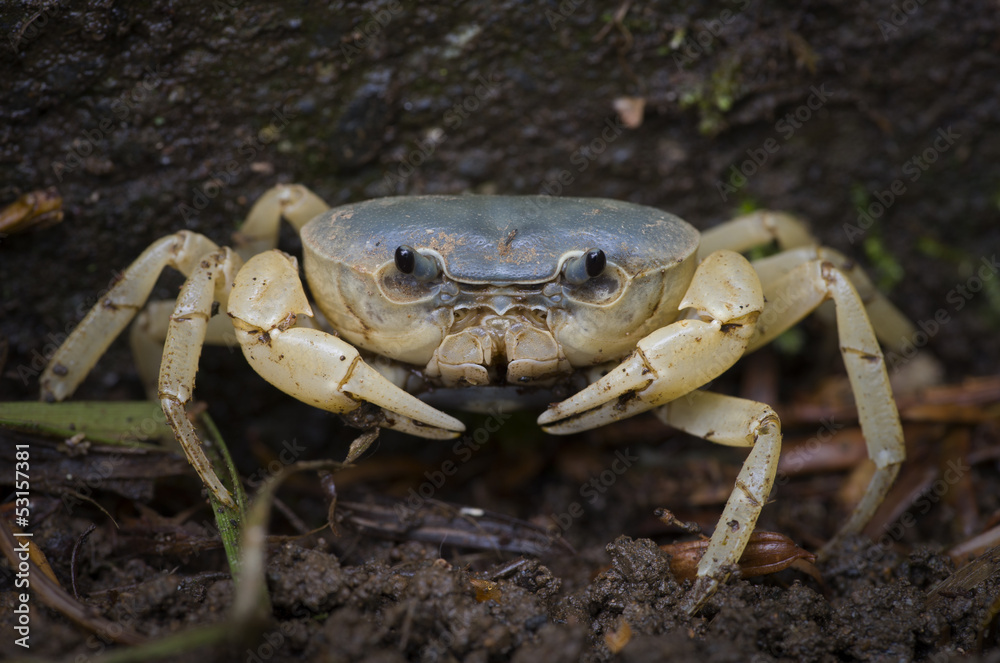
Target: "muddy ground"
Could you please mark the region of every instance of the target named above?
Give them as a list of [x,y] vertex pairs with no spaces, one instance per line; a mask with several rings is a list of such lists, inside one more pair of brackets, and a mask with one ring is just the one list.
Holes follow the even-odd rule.
[[[28,2],[0,7],[0,203],[54,185],[64,199],[65,221],[40,231],[0,236],[0,400],[35,399],[44,358],[115,276],[156,237],[191,227],[222,243],[261,193],[277,182],[304,182],[332,204],[397,194],[469,192],[607,196],[669,209],[703,229],[756,206],[791,210],[805,217],[823,242],[856,258],[926,335],[914,337],[915,352],[940,359],[948,383],[997,373],[1000,281],[990,265],[1000,239],[1000,16],[994,3],[807,4]],[[391,506],[411,500],[411,489],[436,499],[560,528],[574,555],[559,544],[522,562],[516,553],[458,549],[439,539],[392,543],[342,527],[274,544],[267,572],[275,620],[259,640],[212,649],[219,660],[947,660],[965,654],[994,660],[996,577],[956,593],[929,591],[954,570],[944,551],[992,526],[1000,509],[996,419],[980,400],[969,412],[906,410],[910,462],[874,528],[820,565],[823,585],[796,570],[726,585],[698,617],[677,610],[684,593],[651,543],[691,538],[658,523],[652,510],[663,506],[711,531],[743,456],[666,430],[649,417],[568,439],[542,436],[530,415],[514,415],[483,445],[464,439],[464,447],[384,435],[354,470],[333,477],[342,501],[387,500]],[[105,616],[152,639],[222,620],[234,592],[196,481],[181,469],[161,469],[159,480],[95,481],[93,497],[115,520],[88,503],[69,508],[54,494],[79,487],[96,453],[78,458],[76,482],[37,486],[35,536],[62,583]],[[211,348],[203,357],[197,399],[206,404],[252,488],[291,448],[296,459],[343,458],[354,431],[256,380],[236,352]],[[802,403],[829,403],[834,391],[824,379],[842,372],[834,340],[813,323],[779,350],[766,350],[717,382],[725,393],[766,394],[786,420],[787,443],[830,437],[834,447],[851,447],[850,415],[803,415]],[[859,472],[848,462],[787,478],[758,523],[815,552],[844,522]],[[36,601],[31,655],[88,660],[109,648]],[[272,519],[272,533],[291,536],[325,521],[326,497],[315,475],[302,474],[280,493],[286,509]],[[132,400],[143,397],[124,341],[118,341],[74,398]],[[4,606],[2,654],[23,656],[10,630],[13,575],[0,571]],[[613,104],[630,97],[646,103],[640,126],[622,127]],[[179,279],[164,277],[154,295],[175,294]],[[493,580],[500,591],[477,599],[475,584]],[[33,454],[61,458],[33,438]],[[296,251],[296,238],[285,232],[282,247]]]

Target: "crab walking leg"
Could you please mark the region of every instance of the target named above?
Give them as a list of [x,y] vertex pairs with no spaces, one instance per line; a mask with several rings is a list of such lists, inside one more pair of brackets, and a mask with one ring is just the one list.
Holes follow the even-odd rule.
[[272,187],[255,202],[243,224],[232,236],[238,252],[244,260],[248,260],[252,255],[277,247],[281,219],[285,218],[298,232],[311,219],[330,209],[324,201],[304,186],[283,184]]
[[188,276],[203,256],[218,249],[212,241],[202,235],[187,231],[181,231],[154,242],[131,264],[112,287],[102,296],[53,355],[40,379],[42,401],[58,401],[70,396],[114,340],[145,303],[163,269],[168,265]]
[[829,261],[813,260],[796,266],[777,280],[764,286],[768,302],[758,321],[757,334],[748,348],[753,350],[769,342],[829,298],[836,304],[837,325],[841,343],[841,351],[857,406],[860,425],[865,438],[869,455],[877,468],[862,498],[848,521],[820,554],[834,547],[844,536],[859,532],[869,521],[891,486],[905,457],[903,434],[899,416],[892,394],[883,356],[859,295],[845,275]]
[[736,480],[735,488],[728,501],[706,551],[698,566],[697,579],[684,607],[689,614],[697,612],[720,584],[726,581],[740,558],[752,534],[759,515],[773,486],[780,453],[781,439],[780,422],[774,411],[763,403],[701,391],[695,391],[654,410],[655,415],[670,426],[719,444],[753,447]]
[[368,401],[388,411],[383,426],[398,428],[419,436],[438,439],[455,437],[465,429],[461,422],[424,403],[395,385],[362,360],[355,348],[338,337],[317,329],[293,326],[298,315],[313,315],[298,274],[297,260],[276,250],[257,255],[240,271],[230,297],[228,312],[236,329],[237,338],[248,361],[263,378],[286,393],[310,405],[336,413],[350,412]]
[[[161,300],[148,303],[145,309],[137,315],[130,329],[129,340],[138,375],[151,399],[158,400],[158,376],[162,360],[164,346],[172,315],[176,305],[176,300]],[[227,345],[231,350],[239,345],[230,319],[224,314],[214,315],[209,319],[203,343],[207,345]],[[219,311],[223,310],[220,304]]]
[[699,248],[699,260],[718,250],[726,249],[741,252],[776,241],[781,249],[789,249],[818,243],[802,220],[786,213],[764,210],[759,210],[726,222],[702,232]]
[[769,291],[768,285],[776,282],[783,276],[800,264],[814,260],[831,262],[842,273],[849,278],[865,306],[867,313],[878,339],[891,349],[901,353],[903,341],[912,341],[916,330],[911,322],[883,295],[874,286],[868,277],[855,261],[851,260],[839,252],[825,247],[812,246],[790,250],[752,262],[762,282],[769,304],[779,305],[770,295],[781,296],[781,291],[773,293]]
[[[130,328],[130,344],[138,374],[151,400],[157,400],[158,376],[162,360],[164,345],[172,314],[176,305],[176,300],[159,300],[148,303],[145,309],[137,315],[135,321]],[[204,340],[205,345],[225,346],[232,351],[240,347],[230,318],[224,314],[214,315],[209,319]],[[297,319],[296,326],[319,328],[315,318],[305,318]]]
[[783,253],[752,262],[760,275],[762,283],[768,283],[798,264],[811,259],[819,259],[831,261],[848,276],[865,303],[868,313],[879,339],[895,351],[901,352],[903,340],[912,341],[915,329],[910,321],[875,288],[865,273],[854,262],[835,250],[819,246],[803,221],[786,213],[760,210],[721,224],[702,233],[698,256],[705,256],[716,250],[728,249],[740,252],[776,241]]
[[573,396],[551,407],[537,419],[548,433],[566,434],[592,428],[648,410],[689,393],[720,375],[741,357],[754,333],[757,318],[765,305],[757,275],[744,257],[732,251],[719,251],[707,257],[698,267],[679,309],[694,308],[701,318],[676,321],[650,334],[638,342],[636,351],[605,376]]
[[186,404],[191,400],[201,351],[212,314],[213,302],[219,302],[220,307],[225,307],[233,280],[242,265],[242,260],[228,247],[203,257],[184,283],[171,316],[163,349],[163,355],[159,373],[158,394],[165,415],[192,466],[217,499],[230,506],[234,504],[231,495],[218,478],[202,447],[202,443],[185,411]]

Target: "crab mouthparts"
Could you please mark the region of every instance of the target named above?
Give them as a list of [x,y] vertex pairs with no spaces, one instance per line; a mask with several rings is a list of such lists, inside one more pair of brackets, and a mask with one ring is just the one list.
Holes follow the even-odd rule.
[[[500,313],[492,306],[460,316],[450,332],[438,347],[426,368],[426,376],[447,387],[499,384],[548,384],[560,375],[569,373],[571,369],[556,339],[547,326],[544,314],[537,311],[499,306]],[[491,304],[500,304],[496,300],[511,299],[503,296],[491,297]]]

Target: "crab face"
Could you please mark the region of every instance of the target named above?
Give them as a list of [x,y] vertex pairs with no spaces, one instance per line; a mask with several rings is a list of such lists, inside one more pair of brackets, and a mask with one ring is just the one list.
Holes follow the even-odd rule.
[[690,282],[698,244],[698,231],[677,217],[655,209],[605,199],[562,199],[551,208],[546,198],[491,196],[431,196],[387,198],[336,208],[310,222],[302,231],[306,274],[320,310],[345,339],[370,352],[426,368],[426,375],[443,386],[540,383],[582,367],[618,359],[633,349],[640,338],[676,318],[679,303]]

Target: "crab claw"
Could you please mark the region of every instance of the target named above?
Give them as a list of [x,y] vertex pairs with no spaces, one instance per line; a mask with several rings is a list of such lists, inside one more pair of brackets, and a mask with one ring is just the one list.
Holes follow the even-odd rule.
[[638,342],[636,350],[611,372],[567,400],[552,406],[538,418],[538,422],[548,433],[567,434],[593,428],[654,408],[691,392],[715,378],[731,366],[745,351],[748,343],[755,333],[756,321],[763,306],[763,296],[752,268],[742,256],[728,251],[717,251],[701,263],[680,306],[698,312],[699,318],[679,320],[653,332]]
[[552,406],[538,417],[537,423],[547,432],[553,434],[568,434],[598,427],[654,407],[640,397],[655,380],[655,375],[649,367],[641,353],[637,351],[600,380],[567,399]]
[[[356,410],[364,402],[373,403],[391,414],[381,425],[403,430],[422,437],[441,439],[455,437],[465,429],[461,422],[410,395],[365,362],[353,346],[339,337],[318,329],[295,325],[298,316],[311,316],[312,312],[299,279],[296,260],[278,251],[268,251],[251,259],[237,275],[229,298],[228,311],[244,354],[248,361],[263,378],[286,393],[312,406],[336,413],[346,413]],[[392,413],[407,420],[393,419]]]
[[353,398],[375,404],[387,412],[399,415],[398,417],[389,416],[382,426],[426,438],[441,439],[450,439],[456,437],[466,429],[463,423],[427,404],[399,388],[358,357],[351,369],[349,377],[341,386],[342,391]]
[[755,313],[726,323],[720,321],[682,320],[654,332],[639,342],[636,351],[605,376],[568,399],[552,406],[538,418],[538,423],[550,434],[567,434],[590,429],[640,413],[678,398],[709,382],[731,366],[742,354],[754,331]]
[[356,349],[344,341],[323,331],[304,327],[274,328],[265,333],[248,325],[238,318],[234,318],[237,335],[247,360],[262,377],[283,391],[312,406],[336,413],[349,413],[367,402],[382,408],[388,416],[380,425],[427,438],[446,439],[455,437],[465,429],[461,422],[427,404],[401,389],[365,362]]

